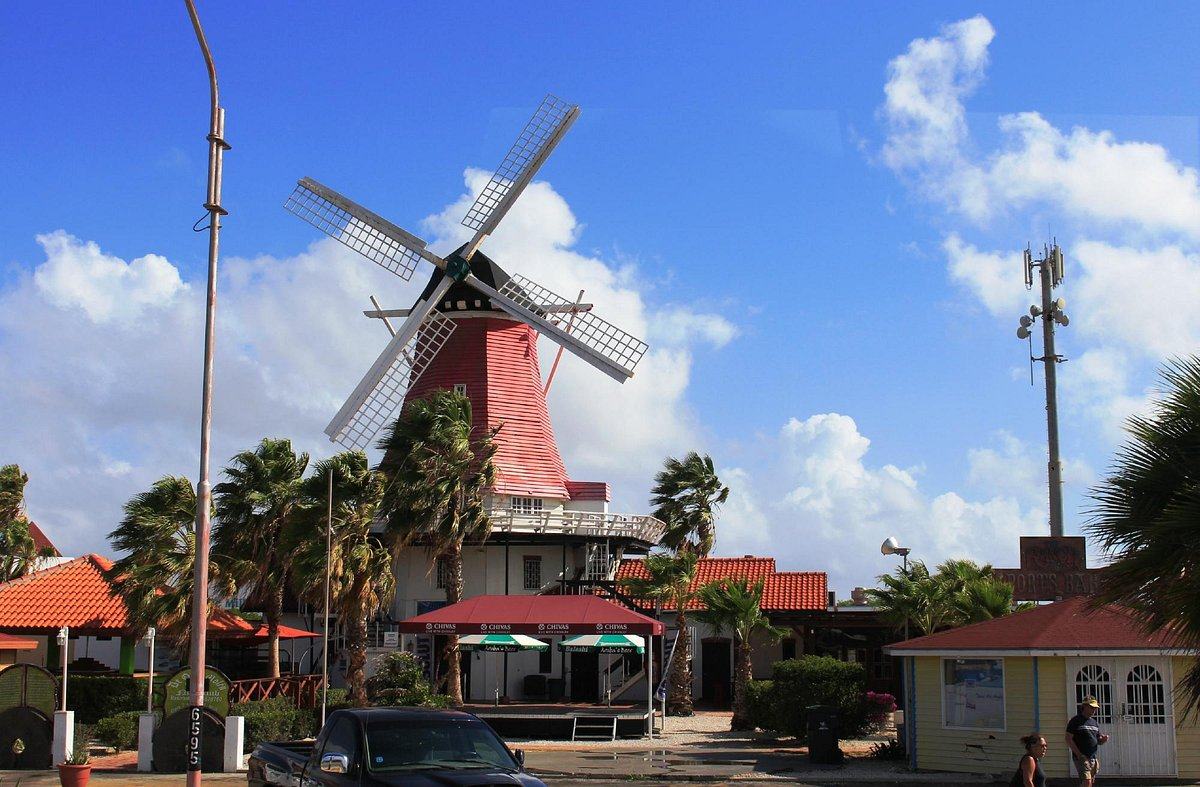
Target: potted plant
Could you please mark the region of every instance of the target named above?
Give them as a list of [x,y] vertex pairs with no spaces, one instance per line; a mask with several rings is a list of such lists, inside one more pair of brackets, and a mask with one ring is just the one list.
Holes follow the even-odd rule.
[[76,736],[71,754],[58,766],[61,787],[84,787],[88,784],[92,767],[89,761],[88,748],[86,736]]

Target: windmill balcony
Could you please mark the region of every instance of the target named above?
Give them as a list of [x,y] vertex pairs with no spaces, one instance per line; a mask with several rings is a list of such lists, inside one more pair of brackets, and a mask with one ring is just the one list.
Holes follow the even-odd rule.
[[549,512],[529,512],[506,509],[492,509],[489,513],[493,523],[493,532],[553,534],[603,538],[623,538],[632,539],[656,546],[665,531],[665,524],[653,516],[573,511]]

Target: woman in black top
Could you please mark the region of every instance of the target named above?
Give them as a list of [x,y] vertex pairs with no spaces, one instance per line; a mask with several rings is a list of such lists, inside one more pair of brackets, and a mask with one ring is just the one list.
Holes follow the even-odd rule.
[[1022,738],[1021,741],[1025,748],[1025,752],[1021,759],[1016,773],[1011,782],[1012,787],[1045,787],[1045,777],[1040,767],[1039,761],[1045,754],[1048,748],[1045,738],[1037,734],[1031,734]]

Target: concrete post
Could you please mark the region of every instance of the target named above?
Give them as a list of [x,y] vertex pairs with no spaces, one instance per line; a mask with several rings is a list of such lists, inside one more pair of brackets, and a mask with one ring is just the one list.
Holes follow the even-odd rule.
[[138,734],[138,748],[137,771],[142,772],[151,772],[153,763],[153,740],[155,729],[155,714],[151,712],[144,712],[139,715]]
[[235,773],[243,770],[243,757],[245,737],[244,722],[244,717],[236,716],[228,716],[225,720],[225,732],[223,756],[223,771],[227,773]]
[[52,755],[52,764],[56,766],[62,763],[70,757],[74,748],[74,711],[60,711],[55,712],[53,722]]

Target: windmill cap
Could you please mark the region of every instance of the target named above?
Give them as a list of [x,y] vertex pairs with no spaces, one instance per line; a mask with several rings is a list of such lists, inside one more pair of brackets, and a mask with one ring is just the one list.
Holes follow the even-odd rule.
[[1082,700],[1081,705],[1088,706],[1098,709],[1100,708],[1100,704],[1096,698],[1092,696],[1087,696]]

